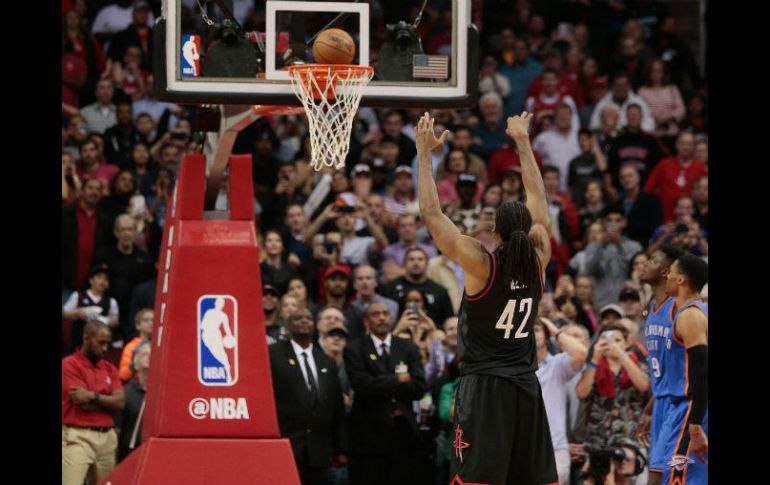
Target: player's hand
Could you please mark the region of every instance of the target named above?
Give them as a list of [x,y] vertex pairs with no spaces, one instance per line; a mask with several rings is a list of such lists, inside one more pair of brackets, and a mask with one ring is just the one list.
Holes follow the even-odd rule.
[[701,426],[699,425],[689,424],[690,442],[690,447],[700,461],[705,464],[708,464],[706,457],[708,453],[708,440],[706,435]]
[[650,438],[651,420],[652,422],[651,416],[645,413],[642,413],[636,431],[636,437],[639,443],[648,449],[650,446]]
[[520,115],[509,117],[507,120],[507,125],[506,134],[515,140],[518,137],[522,137],[524,136],[529,137],[529,126],[533,115],[525,111]]
[[434,120],[427,111],[420,119],[418,122],[416,140],[417,150],[425,152],[438,152],[443,146],[446,139],[449,134],[449,130],[445,130],[437,140],[434,130]]

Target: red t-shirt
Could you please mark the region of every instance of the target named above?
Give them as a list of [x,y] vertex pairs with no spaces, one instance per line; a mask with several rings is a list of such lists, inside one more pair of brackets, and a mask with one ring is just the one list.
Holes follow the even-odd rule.
[[96,224],[97,218],[95,210],[90,216],[83,209],[79,203],[75,209],[78,231],[77,252],[77,256],[75,272],[75,284],[77,289],[85,286],[88,272],[91,266],[95,248]]
[[657,194],[663,207],[664,213],[664,223],[670,222],[674,217],[675,201],[679,196],[691,194],[693,181],[699,177],[708,175],[708,168],[696,159],[685,169],[681,165],[677,156],[664,158],[656,165],[648,177],[644,186],[644,191]]
[[86,169],[79,170],[79,175],[82,180],[89,179],[101,179],[104,187],[109,188],[113,178],[115,177],[120,170],[118,166],[108,163],[102,163],[95,169],[90,170]]
[[62,424],[70,426],[87,427],[114,427],[113,415],[106,411],[84,411],[74,404],[69,396],[70,387],[81,387],[89,391],[110,395],[115,391],[123,388],[116,367],[103,359],[94,364],[78,350],[62,360]]
[[[511,167],[521,167],[521,161],[517,151],[514,149],[513,145],[506,145],[495,151],[490,158],[487,169],[488,184],[495,183],[500,183],[505,172]],[[542,168],[542,161],[539,152],[532,150],[539,168]]]

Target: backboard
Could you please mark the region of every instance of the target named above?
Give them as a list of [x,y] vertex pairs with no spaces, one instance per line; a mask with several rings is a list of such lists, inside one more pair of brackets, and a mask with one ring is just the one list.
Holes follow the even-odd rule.
[[[367,106],[451,108],[472,106],[477,98],[478,58],[478,31],[471,23],[471,0],[421,1],[367,1],[345,2],[271,0],[264,2],[244,2],[240,0],[163,0],[163,14],[155,25],[153,65],[157,95],[161,99],[175,102],[227,104],[299,105],[286,70],[290,65],[314,62],[312,46],[317,34],[328,28],[338,28],[350,34],[357,48],[352,63],[374,67],[374,78],[364,89],[361,105]],[[249,12],[242,3],[258,6]],[[430,7],[436,4],[443,4],[441,12]]]

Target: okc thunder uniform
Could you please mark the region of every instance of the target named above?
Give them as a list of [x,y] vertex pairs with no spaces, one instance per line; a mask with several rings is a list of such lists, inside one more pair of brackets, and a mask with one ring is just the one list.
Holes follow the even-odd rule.
[[[695,300],[674,313],[675,298],[669,297],[656,309],[654,299],[645,326],[645,338],[649,356],[652,392],[655,398],[653,406],[650,440],[650,469],[662,472],[662,485],[696,485],[708,483],[707,465],[703,463],[689,450],[690,438],[687,423],[692,402],[688,397],[688,363],[687,352],[682,341],[675,336],[675,320],[685,308],[696,307],[708,315],[708,305]],[[708,436],[708,409],[706,409],[702,425],[704,431]],[[674,456],[679,457],[672,466]]]
[[505,279],[498,264],[500,248],[490,255],[490,276],[483,290],[475,295],[464,294],[458,324],[458,357],[460,377],[455,396],[451,468],[452,484],[539,485],[558,483],[555,460],[550,431],[540,385],[535,373],[538,367],[533,325],[543,290],[542,280],[539,287],[531,288]]

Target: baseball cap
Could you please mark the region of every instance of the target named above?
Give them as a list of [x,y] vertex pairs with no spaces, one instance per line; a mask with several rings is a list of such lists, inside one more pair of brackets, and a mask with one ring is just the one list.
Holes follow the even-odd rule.
[[263,294],[267,293],[271,293],[276,296],[279,296],[279,292],[270,284],[263,284],[262,290]]
[[323,274],[323,279],[325,280],[330,276],[335,273],[343,273],[346,277],[350,277],[351,271],[349,267],[345,265],[338,264],[334,264],[327,267]]
[[477,183],[477,178],[475,175],[468,173],[461,173],[458,177],[456,183],[457,186],[465,184],[471,185],[475,187]]
[[618,298],[618,301],[632,300],[637,301],[642,301],[640,296],[639,291],[633,288],[625,288],[622,289]]
[[106,264],[101,264],[96,266],[95,266],[89,271],[88,276],[89,279],[96,275],[97,274],[102,273],[106,274],[109,278],[110,274],[110,270]]
[[405,173],[409,175],[413,175],[413,171],[411,167],[407,165],[400,165],[396,167],[394,171],[395,175],[397,175],[401,173]]
[[135,9],[150,9],[150,7],[149,3],[145,0],[136,0],[133,5],[134,10]]
[[368,175],[372,172],[369,166],[365,164],[361,163],[355,165],[351,171],[351,176],[358,176],[356,175],[364,174]]
[[619,306],[616,304],[608,304],[601,308],[599,312],[600,317],[604,315],[605,312],[612,311],[618,314],[621,318],[625,318],[625,313],[623,309]]

